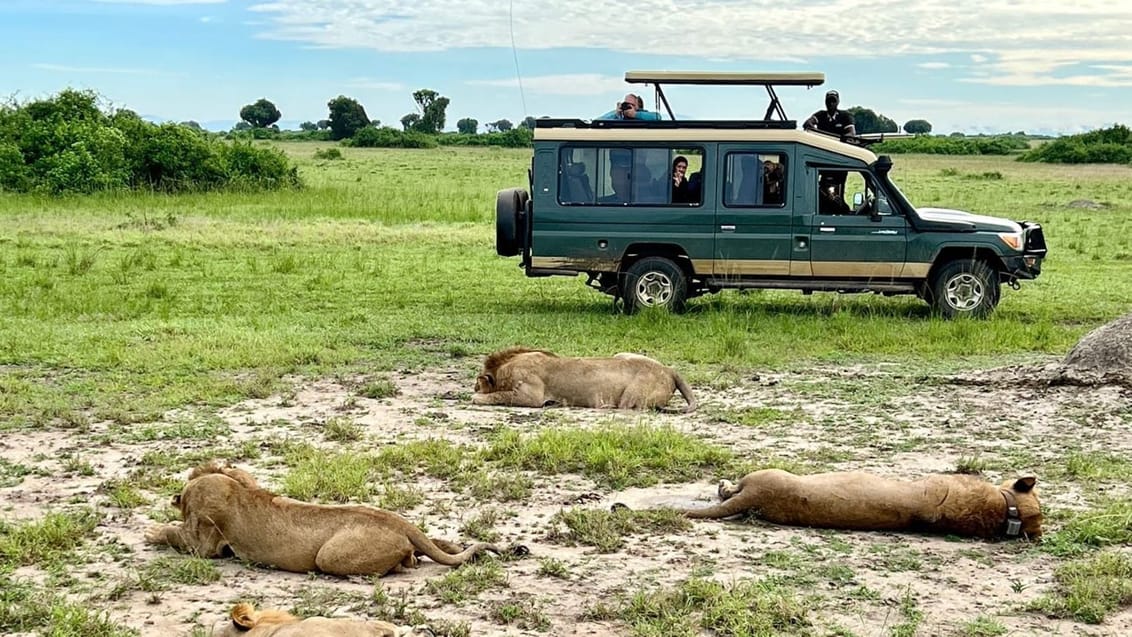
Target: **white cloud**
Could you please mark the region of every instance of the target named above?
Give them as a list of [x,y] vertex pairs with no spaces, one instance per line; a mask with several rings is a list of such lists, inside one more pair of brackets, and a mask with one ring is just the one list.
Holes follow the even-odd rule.
[[209,23],[215,20],[212,16],[203,16],[198,19],[202,23]]
[[[1015,0],[833,0],[782,3],[778,0],[686,0],[673,12],[671,0],[636,0],[629,11],[621,0],[579,0],[566,4],[553,0],[529,0],[514,5],[512,32],[508,3],[491,0],[371,0],[272,0],[249,7],[271,21],[262,37],[299,41],[313,46],[365,48],[387,51],[437,51],[474,47],[510,47],[512,34],[519,49],[598,48],[632,54],[685,56],[699,60],[726,59],[754,64],[825,56],[871,58],[898,55],[968,54],[976,64],[985,64],[993,82],[1012,85],[1069,84],[1082,81],[1053,81],[1064,74],[1064,67],[1081,61],[1113,65],[1132,64],[1132,49],[1126,35],[1132,31],[1132,3],[1109,0],[1029,0],[1021,12]],[[1093,84],[1132,86],[1132,79],[1101,69]],[[869,28],[855,30],[853,38],[845,38],[844,25],[858,23],[863,15],[869,15]]]
[[[609,95],[628,92],[631,87],[620,77],[595,74],[561,74],[526,77],[522,78],[522,90],[534,94],[588,96],[597,95]],[[465,83],[469,85],[508,88],[518,88],[520,84],[517,78],[488,80],[470,80]]]
[[950,64],[946,62],[926,62],[916,65],[920,68],[928,70],[934,70],[950,68]]
[[77,74],[109,74],[132,75],[160,75],[164,73],[152,69],[131,68],[107,67],[87,67],[63,65],[47,63],[37,63],[30,65],[34,68],[47,71]]
[[366,78],[354,78],[347,81],[347,86],[358,89],[364,89],[386,91],[400,91],[405,89],[403,84],[396,82],[383,81]]

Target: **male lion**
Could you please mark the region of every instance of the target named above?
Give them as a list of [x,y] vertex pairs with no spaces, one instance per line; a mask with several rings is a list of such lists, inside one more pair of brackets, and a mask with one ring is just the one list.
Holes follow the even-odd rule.
[[749,512],[759,518],[775,524],[856,530],[927,531],[984,538],[1024,536],[1035,540],[1040,538],[1042,518],[1034,476],[1008,480],[997,486],[972,476],[948,474],[933,475],[914,481],[898,481],[860,472],[834,472],[799,476],[779,469],[768,469],[748,473],[737,486],[726,480],[720,482],[718,492],[722,502],[713,506],[682,511],[688,518],[719,519]]
[[475,385],[476,392],[472,397],[473,404],[543,407],[549,404],[580,407],[631,409],[639,410],[665,408],[675,390],[679,390],[688,403],[682,412],[687,413],[696,409],[697,403],[690,387],[678,373],[654,359],[634,353],[620,353],[610,357],[560,357],[548,351],[514,347],[489,354]]
[[432,632],[425,627],[398,626],[388,622],[375,620],[336,619],[317,617],[302,619],[284,611],[276,610],[257,611],[252,604],[240,603],[231,608],[230,621],[220,621],[211,630],[211,637],[416,637],[431,636]]
[[493,544],[479,543],[464,550],[452,543],[428,538],[419,528],[397,514],[368,506],[312,504],[277,495],[259,487],[251,476],[244,471],[209,463],[192,470],[189,481],[174,502],[181,512],[183,524],[154,525],[146,531],[145,540],[152,544],[163,544],[207,558],[232,556],[289,571],[304,573],[315,570],[336,575],[353,575],[399,573],[417,565],[417,556],[422,554],[443,565],[456,567],[484,550],[501,553]]

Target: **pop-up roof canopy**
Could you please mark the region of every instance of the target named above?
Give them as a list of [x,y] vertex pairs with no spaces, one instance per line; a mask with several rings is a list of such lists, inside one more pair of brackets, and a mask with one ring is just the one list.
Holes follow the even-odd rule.
[[809,88],[823,84],[825,79],[824,74],[816,72],[798,73],[703,72],[690,71],[630,71],[625,73],[625,81],[630,83],[654,85],[658,101],[663,103],[671,119],[676,119],[665,95],[662,89],[662,84],[737,86],[764,86],[771,99],[763,119],[770,120],[772,114],[777,114],[779,119],[785,121],[786,115],[774,89],[775,86],[802,86]]

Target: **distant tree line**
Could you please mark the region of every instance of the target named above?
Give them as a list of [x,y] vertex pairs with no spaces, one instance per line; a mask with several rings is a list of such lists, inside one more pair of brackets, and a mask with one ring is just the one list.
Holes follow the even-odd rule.
[[[308,121],[301,123],[299,131],[281,131],[276,124],[283,114],[269,99],[262,98],[241,108],[239,121],[227,135],[236,138],[294,140],[301,139],[339,141],[347,145],[359,147],[431,148],[441,145],[481,145],[522,147],[531,145],[535,117],[526,116],[517,127],[510,120],[501,119],[485,124],[486,132],[480,133],[478,120],[466,117],[457,121],[455,133],[444,133],[450,99],[431,89],[420,89],[411,94],[417,109],[400,118],[401,129],[381,125],[381,121],[369,119],[363,105],[355,99],[342,94],[328,101],[328,118],[315,122]],[[200,127],[194,122],[186,122],[190,126]]]
[[170,192],[222,189],[258,189],[300,186],[297,170],[281,150],[254,146],[247,142],[228,142],[201,131],[199,125],[169,123],[158,125],[146,121],[129,109],[101,109],[97,93],[67,89],[52,97],[19,103],[12,101],[0,106],[0,191],[62,193],[86,193],[109,190],[140,189]]

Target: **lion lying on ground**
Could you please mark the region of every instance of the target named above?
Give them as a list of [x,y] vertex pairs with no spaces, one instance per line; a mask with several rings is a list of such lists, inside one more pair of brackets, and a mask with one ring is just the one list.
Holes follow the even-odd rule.
[[[492,544],[479,543],[465,549],[447,541],[430,539],[417,527],[397,514],[368,506],[311,504],[280,496],[260,488],[250,474],[239,469],[209,463],[193,469],[181,494],[174,498],[174,505],[180,507],[183,523],[156,525],[146,531],[145,540],[152,544],[166,544],[176,549],[208,558],[232,556],[284,570],[303,573],[317,571],[337,575],[355,575],[397,573],[418,565],[417,556],[424,555],[443,565],[454,566],[462,564],[483,551],[502,552]],[[525,547],[516,547],[516,552],[525,553]]]
[[580,407],[630,409],[665,409],[675,390],[679,390],[687,402],[684,413],[696,410],[697,403],[690,387],[677,372],[655,360],[638,354],[620,353],[612,357],[561,357],[547,351],[515,347],[496,352],[488,356],[475,385],[474,404],[537,407],[552,405]]
[[233,607],[229,621],[218,622],[211,631],[211,637],[416,637],[431,636],[432,632],[425,627],[398,626],[388,622],[373,620],[336,619],[317,617],[301,619],[281,610],[269,610],[257,611],[252,604],[240,603]]
[[727,480],[720,481],[718,492],[722,502],[713,506],[682,511],[687,517],[702,519],[724,518],[748,512],[760,519],[777,524],[855,530],[924,531],[985,538],[1022,536],[1032,539],[1040,539],[1042,518],[1034,477],[1008,480],[997,486],[970,475],[940,474],[913,481],[898,481],[860,472],[839,472],[798,476],[776,468],[747,473],[736,486]]

